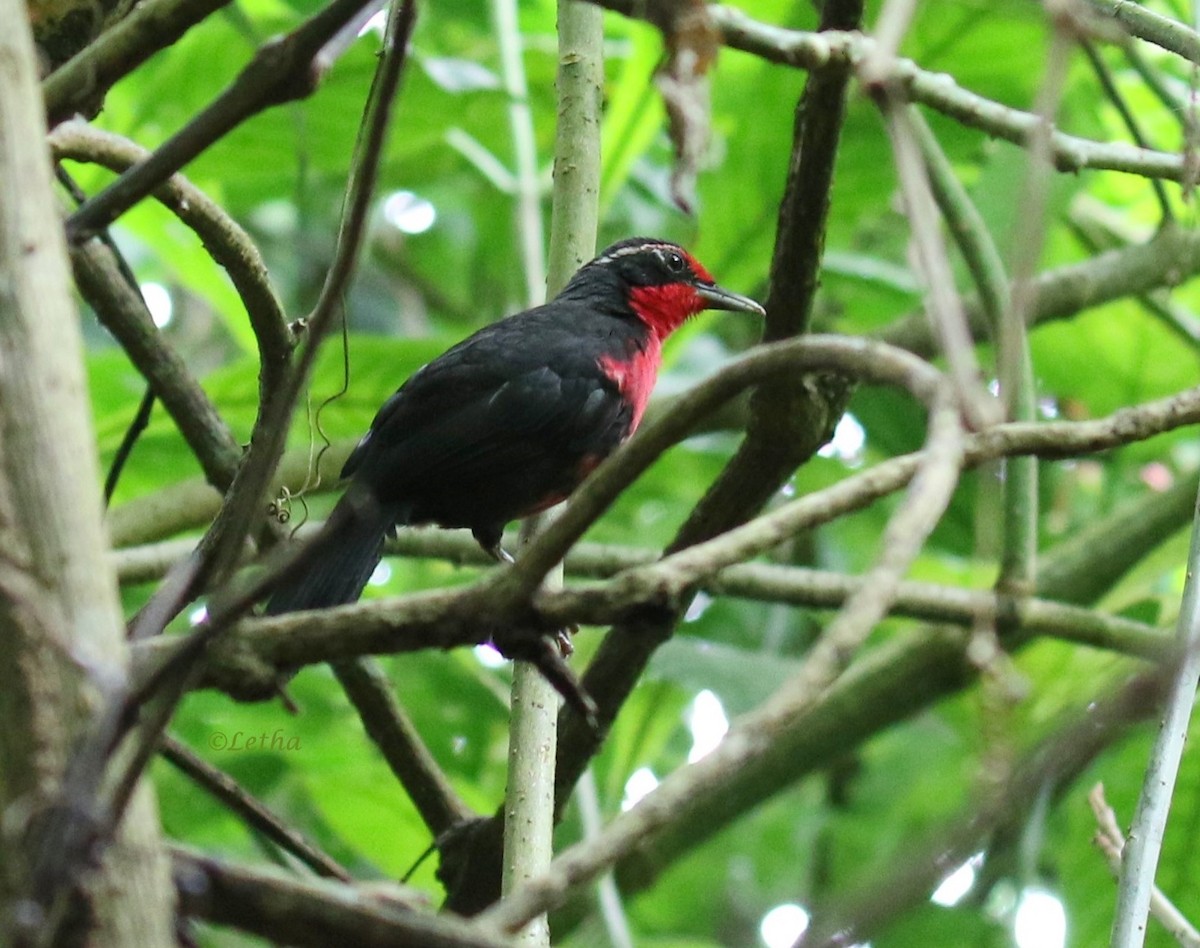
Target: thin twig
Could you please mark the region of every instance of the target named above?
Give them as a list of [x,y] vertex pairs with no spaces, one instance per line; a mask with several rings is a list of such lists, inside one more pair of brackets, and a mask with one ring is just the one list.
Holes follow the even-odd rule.
[[1001,420],[1001,414],[994,400],[983,389],[971,334],[955,291],[953,277],[939,227],[936,205],[918,147],[915,133],[910,127],[911,116],[885,86],[878,96],[891,143],[898,176],[905,199],[913,241],[924,279],[926,294],[926,308],[940,352],[946,357],[961,404],[973,428],[980,429]]
[[1185,134],[1188,128],[1187,110],[1189,106],[1186,98],[1178,94],[1173,87],[1168,84],[1163,73],[1153,66],[1135,43],[1128,39],[1122,46],[1125,57],[1153,94],[1172,116],[1176,116]]
[[210,764],[172,735],[164,734],[159,752],[161,756],[249,826],[295,857],[319,875],[347,882],[353,881],[351,875],[337,862],[291,827],[227,774]]
[[121,271],[119,262],[108,246],[99,240],[93,240],[70,249],[71,261],[80,292],[92,306],[100,320],[115,336],[170,415],[213,486],[223,491],[232,483],[241,455],[241,449],[231,431],[190,371],[185,361],[165,339],[154,324],[139,289],[130,286]]
[[1019,757],[1000,785],[984,789],[937,828],[917,840],[905,840],[889,863],[843,890],[843,895],[827,904],[814,906],[812,922],[797,942],[796,948],[832,948],[867,942],[883,930],[889,921],[927,900],[940,879],[1001,834],[1027,823],[1037,800],[1061,795],[1096,756],[1128,733],[1131,727],[1145,718],[1162,685],[1161,670],[1146,670],[1110,693],[1064,713],[1053,732]]
[[[1087,37],[1079,37],[1079,43],[1099,81],[1102,89],[1120,116],[1135,143],[1140,147],[1149,148],[1148,141],[1142,131],[1137,118],[1122,94],[1103,57]],[[1172,220],[1174,216],[1164,185],[1160,179],[1151,178],[1150,183],[1160,206],[1161,220],[1166,221]]]
[[[1170,290],[1152,289],[1140,294],[1135,298],[1138,304],[1192,349],[1200,352],[1200,318],[1172,297]],[[1101,251],[1130,245],[1128,238],[1118,233],[1084,200],[1076,200],[1068,212],[1066,226],[1092,257]]]
[[[997,343],[997,373],[1010,420],[1034,422],[1035,390],[1028,346],[1022,333],[1014,333],[1005,324],[1009,295],[1008,279],[994,240],[933,134],[917,108],[908,107],[909,127],[919,145],[934,196],[949,230],[975,282],[993,341]],[[1031,591],[1036,579],[1037,501],[1037,461],[1032,458],[1012,458],[1005,461],[1002,485],[1004,514],[1004,542],[997,588],[1013,594]]]
[[[1065,265],[1042,273],[1032,281],[1027,323],[1032,326],[1058,319],[1074,318],[1087,309],[1155,289],[1177,286],[1200,271],[1200,231],[1167,224],[1145,243],[1097,254],[1084,262]],[[923,312],[897,320],[875,336],[921,355],[930,355],[934,350],[934,342]],[[966,300],[965,309],[974,337],[981,340],[987,336],[987,322],[977,301]]]
[[987,319],[993,339],[999,338],[1000,326],[1008,295],[1008,280],[1002,260],[983,219],[956,175],[952,166],[922,114],[915,106],[909,106],[908,111],[910,128],[921,151],[933,193],[950,234],[963,258],[979,293],[982,311]]
[[516,0],[495,0],[491,5],[501,64],[501,75],[508,101],[507,106],[514,156],[513,179],[517,204],[515,226],[524,276],[524,297],[528,306],[538,305],[546,299],[546,266],[541,203],[542,188],[537,167],[536,141],[523,60],[522,37],[518,22]]
[[997,343],[1001,351],[1000,363],[1007,371],[1001,381],[1008,385],[1007,401],[1013,420],[1032,421],[1034,408],[1032,375],[1028,360],[1025,332],[1033,302],[1034,280],[1044,244],[1046,215],[1052,171],[1053,138],[1059,106],[1064,90],[1074,36],[1058,17],[1052,15],[1053,30],[1045,68],[1035,100],[1033,112],[1037,120],[1030,133],[1027,145],[1027,167],[1017,199],[1023,212],[1018,216],[1014,241],[1014,259],[1011,266],[1012,290]]
[[[610,872],[605,874],[598,880],[596,897],[600,913],[611,948],[634,948],[635,944],[615,876]],[[593,767],[589,767],[580,779],[577,789],[577,798],[584,840],[593,840],[602,832],[603,826],[598,790]]]
[[[1088,801],[1096,820],[1097,830],[1093,838],[1094,843],[1104,856],[1114,879],[1120,878],[1122,856],[1126,841],[1114,811],[1105,799],[1103,784],[1098,782],[1088,794]],[[1158,887],[1154,886],[1151,893],[1150,914],[1159,921],[1183,948],[1200,948],[1200,933],[1187,918],[1162,892]]]
[[1151,893],[1161,847],[1200,676],[1200,582],[1196,579],[1200,568],[1200,509],[1198,505],[1190,546],[1184,592],[1179,616],[1177,634],[1181,657],[1170,680],[1157,736],[1152,748],[1122,865],[1112,939],[1112,948],[1136,948],[1143,943]]
[[138,439],[148,426],[156,397],[152,387],[148,386],[114,456],[104,482],[104,498],[106,506],[110,504],[123,470]]

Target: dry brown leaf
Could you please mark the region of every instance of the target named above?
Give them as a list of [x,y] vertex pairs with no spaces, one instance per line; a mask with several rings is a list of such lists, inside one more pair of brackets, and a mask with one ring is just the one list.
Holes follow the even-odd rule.
[[697,173],[708,146],[710,130],[710,102],[707,72],[715,61],[721,39],[703,0],[651,0],[646,15],[663,33],[666,59],[654,78],[667,110],[669,134],[675,149],[676,161],[671,180],[672,198],[683,211],[691,213]]

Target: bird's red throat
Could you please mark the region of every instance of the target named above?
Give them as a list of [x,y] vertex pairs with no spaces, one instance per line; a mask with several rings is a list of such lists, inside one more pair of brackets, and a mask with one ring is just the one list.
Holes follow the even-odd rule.
[[704,309],[704,303],[692,287],[684,283],[675,283],[648,287],[636,287],[630,292],[629,303],[636,316],[649,330],[646,343],[625,359],[608,356],[599,359],[600,368],[616,385],[621,394],[632,407],[632,421],[629,434],[636,430],[642,418],[656,380],[661,361],[663,341],[687,319]]
[[646,343],[624,360],[607,355],[600,359],[600,369],[617,384],[617,389],[635,411],[628,433],[633,434],[641,423],[662,363],[662,342],[688,319],[704,309],[704,302],[687,283],[669,283],[656,287],[636,287],[629,293],[629,306],[649,332]]
[[632,288],[629,295],[629,303],[635,314],[650,330],[660,343],[688,319],[704,309],[705,304],[693,287],[685,283],[672,283],[664,285]]

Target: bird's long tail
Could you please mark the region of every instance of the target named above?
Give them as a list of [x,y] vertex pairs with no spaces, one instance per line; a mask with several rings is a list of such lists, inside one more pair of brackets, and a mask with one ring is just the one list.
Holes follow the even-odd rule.
[[330,514],[320,532],[309,541],[311,546],[292,570],[284,575],[266,606],[266,614],[271,615],[351,603],[357,600],[381,557],[384,539],[396,524],[401,512],[395,505],[382,504],[369,492],[352,485]]

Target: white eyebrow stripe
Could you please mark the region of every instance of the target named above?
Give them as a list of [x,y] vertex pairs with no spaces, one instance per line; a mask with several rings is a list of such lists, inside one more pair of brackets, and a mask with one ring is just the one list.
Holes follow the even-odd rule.
[[665,243],[645,243],[625,247],[595,259],[593,263],[598,264],[607,263],[625,256],[631,255],[651,250],[677,250],[676,246]]

